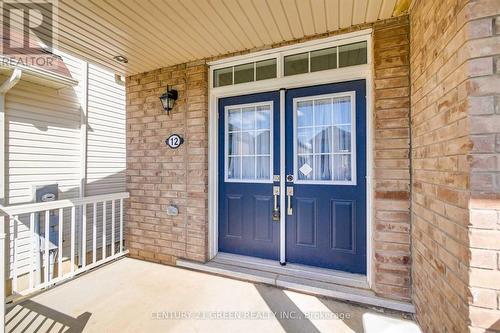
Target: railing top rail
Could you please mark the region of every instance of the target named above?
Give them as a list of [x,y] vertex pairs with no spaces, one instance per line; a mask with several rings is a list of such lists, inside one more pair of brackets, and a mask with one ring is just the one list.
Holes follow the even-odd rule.
[[47,202],[23,204],[8,206],[0,206],[0,216],[9,216],[51,210],[70,207],[99,202],[129,198],[129,192],[118,192],[118,193],[90,196],[81,198],[65,199]]

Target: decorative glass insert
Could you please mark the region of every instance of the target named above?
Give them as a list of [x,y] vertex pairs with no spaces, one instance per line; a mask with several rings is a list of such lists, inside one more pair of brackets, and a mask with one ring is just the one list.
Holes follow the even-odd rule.
[[337,47],[333,47],[331,48],[323,49],[311,52],[310,54],[311,68],[311,72],[337,68]]
[[214,71],[214,85],[217,87],[229,85],[233,85],[233,68],[231,67],[228,67],[224,68],[218,69]]
[[358,65],[367,63],[367,45],[366,40],[362,42],[354,43],[353,44],[343,45],[339,47],[339,67],[344,67]]
[[272,148],[271,144],[272,132],[272,103],[261,104],[230,107],[226,109],[226,137],[225,148],[226,180],[231,181],[272,181],[271,177],[272,173]]
[[229,85],[238,84],[262,80],[269,79],[277,77],[277,70],[276,59],[269,59],[256,62],[251,62],[243,64],[214,70],[214,87],[220,87]]
[[307,99],[301,99],[295,102],[295,172],[297,180],[316,183],[350,183],[353,179],[352,161],[354,157],[352,150],[354,131],[352,117],[351,95],[347,96],[335,97],[324,96]]
[[309,70],[309,54],[307,51],[306,53],[296,54],[284,57],[284,75],[286,76],[304,73],[307,73]]
[[254,80],[254,63],[248,63],[250,64],[246,64],[235,66],[234,69],[234,84],[236,84],[255,81]]
[[277,59],[270,59],[268,60],[267,60],[256,62],[256,81],[274,78],[276,78],[277,69],[276,60]]

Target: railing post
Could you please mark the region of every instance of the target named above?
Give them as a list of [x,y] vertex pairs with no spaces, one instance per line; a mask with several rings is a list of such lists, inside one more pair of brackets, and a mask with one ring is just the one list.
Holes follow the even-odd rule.
[[123,206],[124,200],[122,199],[120,199],[120,246],[119,244],[120,248],[119,253],[120,251],[120,253],[124,251],[123,242]]
[[5,220],[4,216],[0,216],[0,292],[2,296],[0,304],[0,318],[1,316],[0,325],[0,333],[5,333],[5,313],[6,289],[5,285],[6,279],[5,273],[6,269],[5,270],[6,262],[6,254],[5,250],[6,244],[5,237],[6,239],[5,228]]

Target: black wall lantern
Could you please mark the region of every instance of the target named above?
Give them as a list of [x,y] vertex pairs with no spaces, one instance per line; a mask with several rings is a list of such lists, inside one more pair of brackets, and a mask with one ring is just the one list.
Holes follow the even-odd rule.
[[167,85],[167,90],[160,96],[160,100],[162,104],[164,110],[168,115],[170,111],[171,110],[172,110],[176,101],[178,97],[178,91],[173,89],[169,89]]

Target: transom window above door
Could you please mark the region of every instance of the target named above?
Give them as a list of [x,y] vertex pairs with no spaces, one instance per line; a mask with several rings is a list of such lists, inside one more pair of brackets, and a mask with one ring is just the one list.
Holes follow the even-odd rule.
[[273,149],[271,140],[272,136],[272,126],[273,120],[272,118],[273,102],[267,102],[265,103],[249,104],[225,107],[225,169],[226,181],[231,182],[272,182],[272,157]]
[[355,185],[355,119],[354,92],[344,94],[336,94],[294,99],[294,169],[296,183]]
[[296,48],[292,45],[279,49],[275,52],[267,51],[263,55],[259,55],[253,58],[247,56],[240,60],[214,65],[211,69],[212,88],[219,88],[243,84],[255,84],[262,80],[277,80],[301,74],[305,75],[325,71],[333,71],[341,72],[355,66],[360,70],[369,63],[370,56],[369,51],[370,45],[368,35],[348,39],[322,43],[302,48]]

